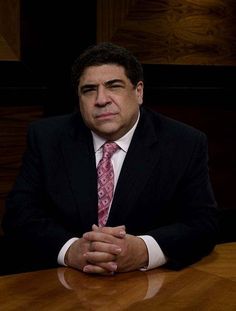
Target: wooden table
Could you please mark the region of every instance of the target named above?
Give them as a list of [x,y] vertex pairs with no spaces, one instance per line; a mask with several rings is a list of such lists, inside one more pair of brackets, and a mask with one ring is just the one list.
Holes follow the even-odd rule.
[[100,310],[106,311],[129,310],[141,311],[154,310],[200,310],[213,310],[236,310],[236,243],[218,244],[212,254],[192,266],[179,271],[172,271],[161,268],[146,272],[134,272],[117,274],[109,277],[94,275],[87,275],[81,272],[68,268],[62,268],[25,273],[0,277],[0,310],[6,311],[11,310]]

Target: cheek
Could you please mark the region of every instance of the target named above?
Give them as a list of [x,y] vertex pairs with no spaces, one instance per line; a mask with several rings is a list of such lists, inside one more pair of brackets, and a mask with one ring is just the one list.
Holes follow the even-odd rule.
[[127,116],[128,117],[132,115],[137,113],[139,109],[139,107],[138,103],[135,102],[135,103],[132,101],[129,102],[127,101],[130,104],[125,105],[122,107],[123,115]]
[[80,110],[83,120],[84,118],[85,123],[90,124],[92,121],[92,114],[90,110],[87,106],[81,105],[80,106]]
[[91,113],[91,109],[89,105],[87,103],[83,102],[81,103],[80,104],[80,110],[83,115],[89,116]]

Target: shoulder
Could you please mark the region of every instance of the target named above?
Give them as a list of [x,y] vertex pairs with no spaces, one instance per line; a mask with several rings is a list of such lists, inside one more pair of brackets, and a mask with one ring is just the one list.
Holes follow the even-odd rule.
[[43,131],[50,132],[60,130],[69,126],[70,126],[71,123],[74,117],[74,115],[72,114],[67,114],[69,115],[58,116],[42,118],[42,119],[34,121],[29,125],[29,129],[32,129],[38,131]]
[[69,114],[60,116],[50,117],[39,119],[41,120],[34,121],[29,125],[28,132],[28,141],[36,141],[40,145],[48,144],[48,145],[57,143],[58,142],[70,139],[77,136],[77,132],[78,133],[83,136],[86,132],[86,128],[81,118],[80,114],[76,113],[72,113],[74,114]]
[[41,133],[43,135],[48,135],[68,133],[74,134],[78,131],[80,132],[85,130],[86,126],[85,126],[81,116],[80,113],[76,112],[77,113],[74,113],[58,116],[43,118],[39,120],[35,121],[32,122],[29,126],[29,132]]
[[168,163],[177,163],[180,167],[180,165],[184,166],[186,165],[195,159],[204,159],[204,162],[208,157],[208,143],[206,134],[200,130],[195,128],[194,127],[174,119],[168,117],[159,113],[148,110],[144,113],[146,114],[147,111],[147,120],[151,123],[155,133],[157,145],[163,156]]
[[152,124],[158,136],[162,138],[173,140],[191,140],[195,138],[206,140],[206,135],[203,131],[183,122],[174,119],[162,114],[155,111],[153,111],[147,108],[144,108],[142,112],[144,116],[144,118],[148,119]]

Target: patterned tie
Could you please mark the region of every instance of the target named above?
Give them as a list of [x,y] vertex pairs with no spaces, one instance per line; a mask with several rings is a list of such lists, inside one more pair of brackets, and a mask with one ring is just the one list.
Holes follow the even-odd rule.
[[103,154],[102,158],[98,164],[97,168],[98,184],[97,182],[98,188],[98,222],[99,226],[104,226],[107,222],[109,207],[113,196],[114,184],[114,174],[113,167],[111,162],[111,158],[114,153],[120,148],[116,143],[112,142],[108,142],[103,145]]

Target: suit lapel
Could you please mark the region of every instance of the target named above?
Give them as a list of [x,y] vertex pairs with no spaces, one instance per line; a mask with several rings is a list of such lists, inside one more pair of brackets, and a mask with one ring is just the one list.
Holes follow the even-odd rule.
[[117,185],[108,221],[107,225],[119,225],[125,223],[126,216],[133,208],[142,190],[145,186],[154,168],[159,160],[159,150],[157,134],[152,122],[146,111],[142,111],[141,117],[138,125],[133,137],[123,165]]
[[94,223],[97,223],[97,196],[96,173],[96,165],[91,132],[82,124],[79,116],[75,115],[72,121],[72,127],[70,133],[65,135],[67,136],[63,139],[62,150],[65,162],[65,166],[68,173],[69,182],[80,214],[81,222],[85,230]]

